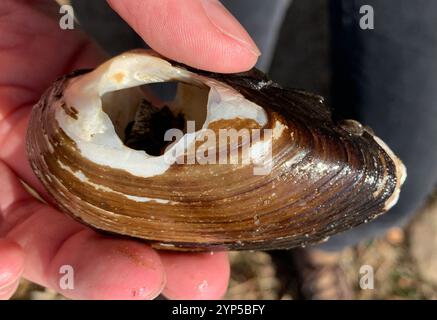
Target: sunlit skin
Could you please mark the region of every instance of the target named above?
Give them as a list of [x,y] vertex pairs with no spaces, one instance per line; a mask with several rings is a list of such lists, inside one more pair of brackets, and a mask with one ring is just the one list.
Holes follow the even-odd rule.
[[[104,53],[79,30],[60,30],[58,9],[52,0],[38,1],[1,0],[0,5],[0,245],[0,298],[7,299],[15,292],[20,276],[45,286],[52,288],[70,298],[83,299],[151,299],[161,293],[170,298],[190,299],[207,298],[215,299],[224,296],[228,284],[229,266],[227,253],[167,253],[156,251],[144,244],[134,241],[111,238],[98,234],[31,196],[23,187],[19,180],[25,181],[43,196],[47,196],[31,170],[26,158],[24,142],[28,119],[31,108],[45,89],[59,76],[75,69],[94,67],[106,58]],[[128,24],[132,26],[153,49],[170,58],[198,68],[219,72],[235,72],[249,70],[256,62],[259,52],[255,45],[243,28],[217,3],[210,4],[216,10],[206,15],[204,4],[197,0],[185,0],[183,7],[178,0],[109,0],[111,6]],[[71,265],[74,270],[74,290],[62,290],[59,286],[61,265]]]

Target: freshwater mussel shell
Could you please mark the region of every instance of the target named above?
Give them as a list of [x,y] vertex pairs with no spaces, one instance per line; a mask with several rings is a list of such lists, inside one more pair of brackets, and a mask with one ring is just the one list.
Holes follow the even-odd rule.
[[[225,75],[196,70],[171,61],[172,67],[223,83],[264,109],[269,119],[263,128],[275,129],[279,122],[282,128],[272,143],[272,167],[269,175],[253,175],[253,165],[225,165],[173,164],[164,173],[145,178],[107,165],[96,164],[81,154],[76,142],[67,135],[55,117],[56,110],[62,109],[71,119],[71,123],[80,116],[80,111],[65,101],[64,93],[72,79],[85,76],[89,71],[76,72],[61,78],[52,85],[33,109],[27,136],[27,150],[32,168],[61,210],[95,229],[146,241],[156,248],[172,250],[209,250],[236,249],[264,250],[288,248],[316,243],[326,240],[332,235],[371,220],[390,209],[396,202],[405,176],[405,169],[400,161],[379,138],[355,121],[333,122],[329,109],[319,96],[299,90],[283,88],[255,69],[244,73]],[[147,51],[132,54],[149,55]],[[151,201],[136,201],[140,198]]]

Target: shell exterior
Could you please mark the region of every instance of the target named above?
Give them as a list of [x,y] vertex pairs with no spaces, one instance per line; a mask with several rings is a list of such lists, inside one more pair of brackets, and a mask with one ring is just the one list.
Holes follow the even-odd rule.
[[[33,109],[27,136],[27,149],[32,168],[60,208],[82,222],[99,230],[145,240],[157,248],[176,250],[258,249],[262,250],[288,248],[324,241],[330,236],[371,220],[390,209],[396,202],[406,174],[402,163],[379,138],[355,121],[333,122],[328,108],[324,105],[321,97],[298,90],[281,88],[257,70],[231,75],[216,74],[196,70],[165,59],[150,51],[133,51],[114,58],[92,72],[77,72],[59,79],[45,94]],[[140,150],[132,150],[124,145],[116,134],[108,115],[102,111],[102,95],[141,84],[177,80],[203,88],[209,88],[207,120],[203,127],[218,129],[255,127],[272,129],[270,174],[254,175],[254,164],[170,164],[164,167],[159,157],[152,157]],[[122,109],[120,113],[120,120],[132,111]],[[214,112],[212,102],[217,101],[217,92],[220,99]],[[123,99],[128,100],[137,93],[132,91]]]

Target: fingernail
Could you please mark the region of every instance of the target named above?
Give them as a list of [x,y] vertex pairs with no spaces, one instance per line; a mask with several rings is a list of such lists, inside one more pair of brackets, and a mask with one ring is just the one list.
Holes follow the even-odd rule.
[[257,56],[261,54],[258,48],[255,43],[247,32],[231,13],[217,0],[201,0],[201,2],[206,14],[211,22],[223,33],[244,45]]

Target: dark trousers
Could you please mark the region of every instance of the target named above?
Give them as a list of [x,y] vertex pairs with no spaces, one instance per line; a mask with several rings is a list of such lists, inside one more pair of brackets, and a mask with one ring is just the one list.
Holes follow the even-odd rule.
[[[380,234],[389,227],[405,224],[420,207],[436,185],[437,179],[437,1],[431,0],[330,0],[333,60],[332,103],[337,113],[342,117],[356,119],[374,129],[375,133],[383,139],[403,161],[408,171],[408,176],[401,192],[399,201],[393,209],[373,222],[335,236],[321,247],[334,250]],[[374,10],[374,30],[361,30],[359,23],[360,15],[359,10],[362,5],[371,5]]]

